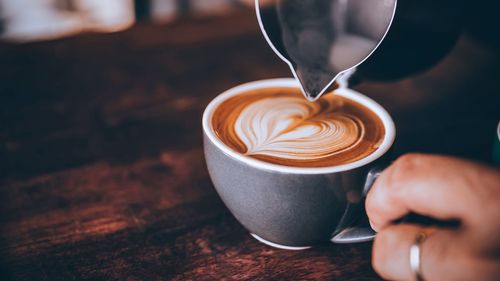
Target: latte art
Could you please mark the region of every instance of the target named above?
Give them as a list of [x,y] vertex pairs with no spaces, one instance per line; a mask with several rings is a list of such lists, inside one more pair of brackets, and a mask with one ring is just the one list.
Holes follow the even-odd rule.
[[381,120],[372,112],[363,106],[345,98],[332,94],[328,94],[314,103],[308,102],[302,95],[298,89],[290,88],[274,88],[250,92],[230,98],[221,104],[214,113],[212,121],[216,134],[221,140],[239,153],[268,162],[292,166],[308,166],[317,167],[342,164],[356,161],[367,156],[377,149],[384,136],[384,130]]
[[[299,160],[313,160],[331,156],[354,146],[361,140],[364,133],[364,126],[356,116],[343,115],[339,116],[324,114],[320,103],[309,103],[302,97],[278,97],[261,100],[251,104],[241,112],[235,123],[236,134],[246,146],[246,155],[264,155]],[[330,108],[334,104],[325,104]]]

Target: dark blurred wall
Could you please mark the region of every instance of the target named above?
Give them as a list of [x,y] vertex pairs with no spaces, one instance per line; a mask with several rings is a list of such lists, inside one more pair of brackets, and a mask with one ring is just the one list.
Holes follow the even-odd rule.
[[465,21],[466,21],[466,31],[474,37],[500,51],[500,1],[494,0],[477,0],[467,2],[467,9]]

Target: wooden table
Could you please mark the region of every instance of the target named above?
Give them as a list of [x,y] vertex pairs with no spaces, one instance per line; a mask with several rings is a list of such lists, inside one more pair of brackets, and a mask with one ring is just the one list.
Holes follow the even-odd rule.
[[[109,35],[88,34],[51,42],[21,45],[0,44],[0,280],[297,280],[301,279],[378,280],[370,265],[371,244],[342,245],[324,244],[310,250],[297,252],[273,249],[254,240],[226,209],[214,190],[207,173],[203,157],[200,122],[202,111],[209,101],[222,91],[243,82],[274,77],[290,76],[288,69],[267,46],[258,30],[253,13],[249,11],[219,19],[182,21],[168,26],[141,24],[127,31]],[[489,161],[496,123],[500,118],[499,72],[500,59],[497,53],[465,36],[446,60],[429,72],[407,80],[390,83],[365,83],[356,88],[387,106],[397,122],[398,137],[393,156],[409,151],[453,154],[484,161]]]

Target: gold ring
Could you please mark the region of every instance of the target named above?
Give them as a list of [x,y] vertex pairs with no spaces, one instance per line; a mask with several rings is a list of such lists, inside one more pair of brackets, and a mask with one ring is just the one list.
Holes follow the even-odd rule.
[[424,281],[423,276],[422,278],[421,258],[422,260],[421,246],[424,241],[427,237],[427,235],[426,234],[421,232],[416,235],[414,243],[411,245],[410,250],[410,265],[411,269],[415,276],[416,281]]

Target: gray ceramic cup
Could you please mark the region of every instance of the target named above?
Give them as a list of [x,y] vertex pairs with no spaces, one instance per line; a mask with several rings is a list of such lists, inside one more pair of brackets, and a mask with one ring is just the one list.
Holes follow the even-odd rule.
[[224,144],[214,133],[211,122],[213,111],[225,100],[233,96],[255,90],[276,87],[301,88],[294,79],[271,79],[244,84],[231,89],[219,95],[207,107],[203,116],[204,148],[206,161],[211,179],[218,193],[227,207],[240,223],[259,241],[275,247],[295,250],[308,248],[313,245],[327,241],[338,243],[362,242],[372,240],[375,234],[368,226],[355,226],[356,222],[362,217],[366,217],[364,210],[364,196],[379,173],[379,167],[383,165],[387,154],[395,139],[395,127],[392,119],[385,109],[364,95],[347,88],[337,90],[336,94],[350,99],[362,104],[370,109],[380,117],[385,127],[386,134],[379,148],[367,157],[352,163],[330,167],[312,168],[290,167],[261,161],[241,154]]

